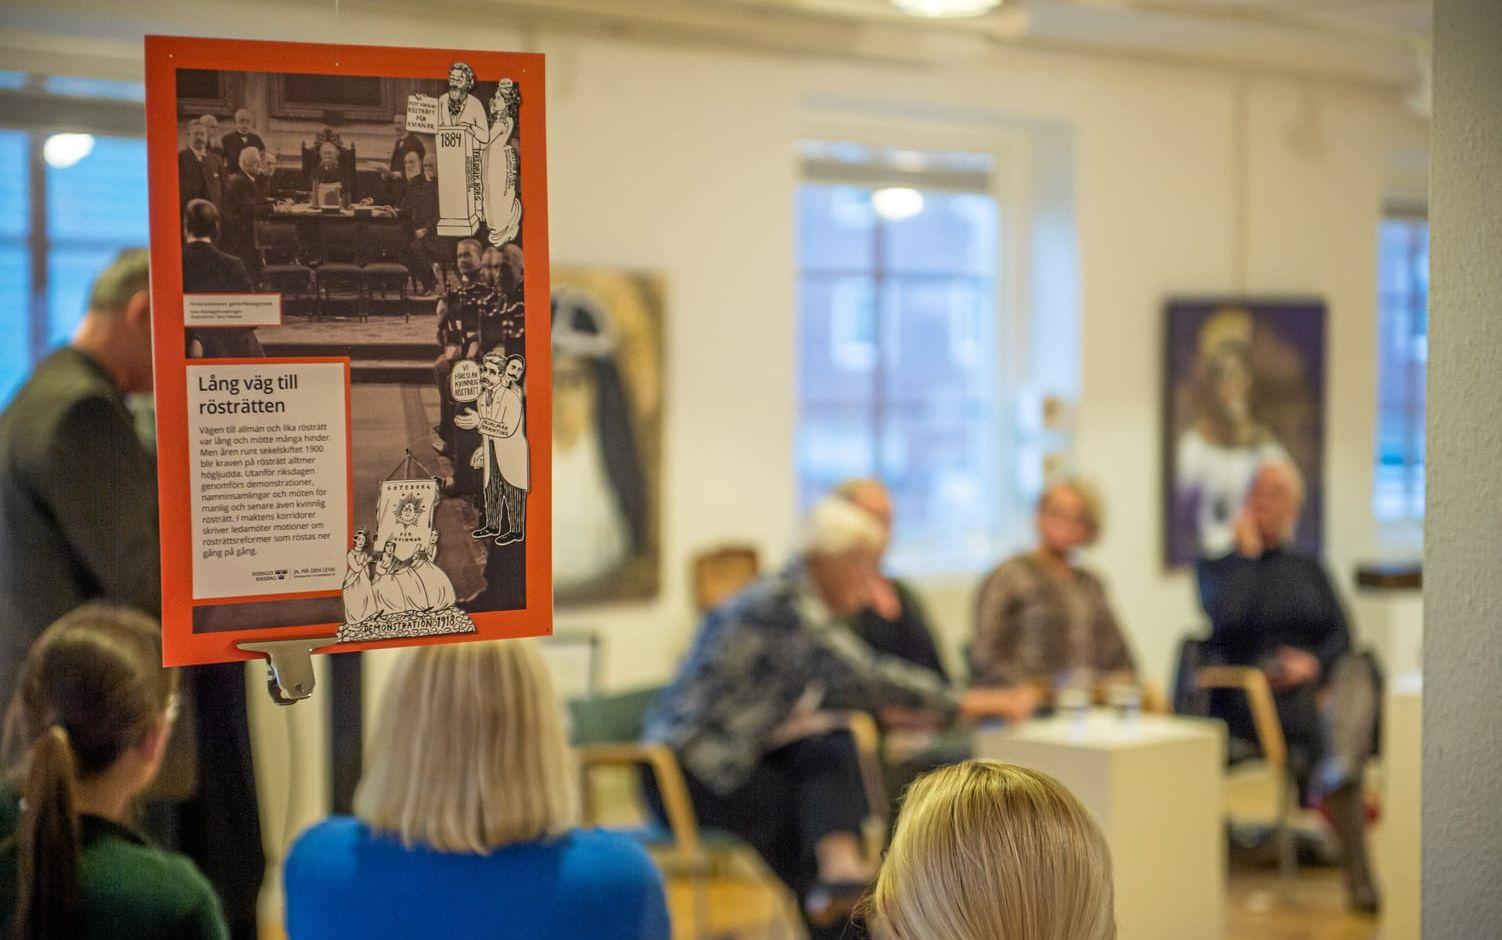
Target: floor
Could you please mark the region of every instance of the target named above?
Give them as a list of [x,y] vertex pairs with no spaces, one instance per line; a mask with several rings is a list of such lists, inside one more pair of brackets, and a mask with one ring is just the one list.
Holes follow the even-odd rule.
[[[1281,886],[1275,871],[1235,871],[1230,875],[1224,940],[1373,940],[1379,935],[1376,920],[1349,914],[1345,908],[1343,883],[1335,869],[1304,869],[1287,891]],[[668,891],[675,940],[798,940],[802,935],[789,899],[755,881],[750,862],[745,870],[707,880],[699,904],[706,930],[695,931],[695,893],[688,879],[670,879]]]

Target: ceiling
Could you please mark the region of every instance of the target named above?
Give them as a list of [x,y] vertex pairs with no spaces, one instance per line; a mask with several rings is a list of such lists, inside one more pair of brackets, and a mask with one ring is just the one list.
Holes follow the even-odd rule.
[[649,33],[805,54],[932,62],[984,59],[1018,45],[1091,54],[1202,63],[1383,85],[1409,92],[1424,82],[1433,0],[1006,0],[997,11],[972,18],[931,20],[905,15],[883,0],[506,0],[505,7],[524,11],[539,23],[561,21],[623,33]]

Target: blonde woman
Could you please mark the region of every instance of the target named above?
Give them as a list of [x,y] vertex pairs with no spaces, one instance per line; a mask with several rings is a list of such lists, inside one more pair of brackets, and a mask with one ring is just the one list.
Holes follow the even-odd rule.
[[1008,559],[988,575],[977,594],[975,629],[968,650],[972,685],[1013,691],[1014,698],[1008,719],[1024,721],[1049,701],[1056,686],[1067,681],[1084,684],[1134,675],[1136,664],[1115,617],[1103,581],[1076,561],[1077,551],[1095,542],[1103,525],[1100,502],[1093,489],[1081,481],[1066,478],[1047,486],[1039,500],[1036,517],[1037,547]]
[[440,937],[444,940],[574,940],[654,940],[670,936],[661,877],[644,851],[624,835],[576,828],[579,798],[574,771],[546,668],[530,642],[514,640],[430,646],[404,653],[382,705],[366,771],[355,796],[355,818],[334,817],[302,834],[285,864],[289,937],[325,940]]
[[996,761],[976,760],[949,766],[922,777],[910,788],[869,906],[868,918],[877,940],[1112,940],[1116,937],[1111,861],[1101,832],[1078,800],[1060,782],[1042,773]]

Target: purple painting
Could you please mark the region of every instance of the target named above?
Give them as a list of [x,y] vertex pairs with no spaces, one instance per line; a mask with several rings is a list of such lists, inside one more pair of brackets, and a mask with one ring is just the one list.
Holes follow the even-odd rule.
[[1234,524],[1247,488],[1260,462],[1287,457],[1302,471],[1308,494],[1295,538],[1298,549],[1318,555],[1322,536],[1325,336],[1325,304],[1318,300],[1214,298],[1170,300],[1166,307],[1167,333],[1165,415],[1165,562],[1171,566],[1186,565],[1201,557],[1218,558],[1234,550]]

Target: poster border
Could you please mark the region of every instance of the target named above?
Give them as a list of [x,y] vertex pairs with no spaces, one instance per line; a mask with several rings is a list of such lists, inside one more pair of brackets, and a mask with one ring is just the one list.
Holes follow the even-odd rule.
[[[186,368],[182,311],[176,72],[179,68],[441,80],[455,60],[464,60],[486,77],[502,72],[518,85],[524,104],[518,116],[523,242],[525,246],[524,303],[529,312],[524,350],[528,371],[526,421],[533,486],[528,495],[529,530],[525,544],[525,607],[514,611],[471,612],[476,634],[342,644],[328,650],[342,652],[437,643],[549,635],[552,631],[551,542],[551,334],[549,317],[538,312],[550,309],[544,56],[537,53],[197,38],[151,35],[145,37],[146,118],[153,310],[178,314],[153,317],[154,360],[157,394],[158,477],[161,527],[163,663],[169,667],[261,658],[237,648],[237,643],[327,636],[333,645],[338,623],[195,633],[192,625],[190,493]],[[351,425],[347,435],[352,448],[355,434]]]

